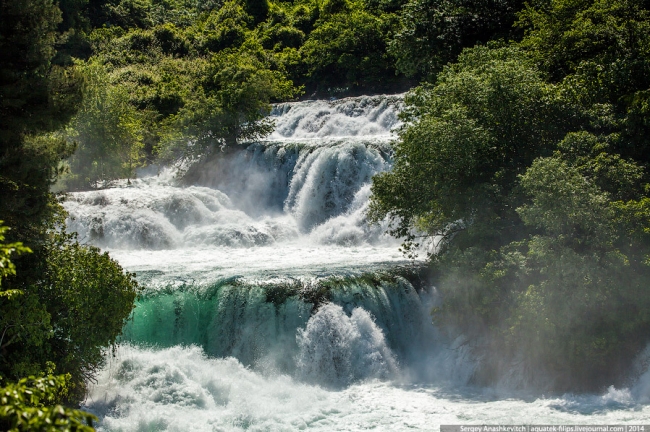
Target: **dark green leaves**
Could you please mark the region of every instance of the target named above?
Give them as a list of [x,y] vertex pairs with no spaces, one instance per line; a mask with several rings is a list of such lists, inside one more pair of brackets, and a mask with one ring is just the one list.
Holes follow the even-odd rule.
[[515,14],[522,6],[524,2],[516,0],[411,0],[404,5],[400,13],[400,27],[390,45],[390,52],[396,59],[397,69],[409,76],[415,76],[431,82],[447,63],[454,62],[463,49],[492,40],[514,36],[511,25],[515,20]]
[[475,377],[478,382],[489,382],[519,366],[527,385],[556,390],[589,390],[622,381],[631,359],[649,342],[650,311],[650,217],[647,178],[648,162],[647,122],[648,54],[648,11],[644,1],[557,1],[530,5],[520,16],[528,31],[522,43],[499,48],[495,45],[466,50],[439,73],[436,85],[423,85],[407,95],[406,124],[395,147],[394,169],[373,179],[371,216],[375,221],[387,216],[393,223],[392,235],[404,236],[409,247],[421,236],[433,236],[443,246],[431,260],[436,272],[436,285],[445,300],[433,317],[442,324],[485,343],[475,348],[485,358]]

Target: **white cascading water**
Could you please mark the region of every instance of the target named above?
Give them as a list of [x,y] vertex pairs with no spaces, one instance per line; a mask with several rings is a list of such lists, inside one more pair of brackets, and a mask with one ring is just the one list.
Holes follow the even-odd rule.
[[364,309],[360,307],[354,309],[349,317],[340,305],[329,303],[320,308],[308,321],[305,329],[298,330],[298,347],[297,370],[300,376],[316,383],[325,382],[332,385],[344,386],[365,378],[390,378],[396,376],[399,370],[396,358],[386,343],[383,332],[377,327],[372,316]]
[[430,312],[436,302],[435,289],[422,281],[420,263],[407,261],[398,250],[399,242],[384,235],[385,225],[368,225],[365,218],[372,175],[390,168],[391,144],[403,97],[394,95],[287,103],[274,106],[275,131],[264,142],[252,143],[226,155],[209,170],[201,173],[193,186],[180,186],[169,169],[109,189],[71,194],[65,205],[70,214],[68,225],[84,241],[107,249],[126,269],[135,273],[146,289],[125,329],[120,347],[107,360],[83,407],[99,415],[101,431],[168,431],[436,430],[440,424],[581,423],[585,424],[642,423],[650,419],[650,372],[641,373],[638,383],[628,389],[610,389],[600,395],[566,395],[558,399],[518,393],[506,388],[476,388],[468,385],[475,366],[466,340],[448,341],[432,326]]

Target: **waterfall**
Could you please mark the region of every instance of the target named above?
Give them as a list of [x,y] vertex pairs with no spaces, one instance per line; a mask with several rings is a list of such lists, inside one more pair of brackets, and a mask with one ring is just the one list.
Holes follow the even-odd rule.
[[[477,362],[466,339],[451,340],[433,325],[431,311],[440,302],[421,261],[407,260],[398,249],[400,241],[386,236],[386,223],[370,225],[366,219],[372,176],[389,169],[402,95],[284,103],[273,107],[274,132],[263,141],[246,143],[197,175],[194,185],[180,184],[169,169],[103,190],[72,193],[64,204],[69,214],[68,227],[80,240],[106,249],[127,270],[135,273],[144,290],[125,328],[118,348],[107,354],[106,363],[84,406],[100,417],[100,429],[115,431],[370,430],[430,430],[436,424],[529,422],[619,423],[650,417],[647,372],[633,389],[609,389],[604,395],[572,396],[550,399],[499,393],[504,389],[476,389],[469,386]],[[627,415],[634,409],[647,417]]]
[[[148,178],[106,190],[73,193],[65,205],[70,215],[68,223],[69,229],[78,233],[80,238],[109,249],[173,249],[204,246],[245,247],[265,245],[303,238],[330,219],[338,217],[339,233],[320,231],[314,238],[319,243],[378,241],[381,229],[367,227],[359,211],[367,201],[369,184],[373,175],[390,167],[390,149],[391,129],[399,126],[397,115],[401,99],[397,97],[363,97],[334,102],[315,101],[283,104],[276,107],[272,114],[278,126],[268,141],[248,144],[219,161],[212,171],[203,174],[199,185],[181,188],[176,185],[168,172],[156,179]],[[331,138],[323,142],[322,135]]]
[[[230,278],[205,286],[169,286],[150,291],[139,300],[132,318],[124,330],[124,340],[166,347],[184,344],[201,346],[207,354],[216,357],[235,357],[244,365],[287,373],[299,369],[319,384],[334,385],[366,377],[362,370],[382,370],[383,376],[396,376],[398,361],[407,364],[414,360],[431,341],[434,332],[429,314],[432,293],[419,286],[418,269],[411,266],[353,276],[334,276],[306,279],[247,280],[243,278]],[[326,352],[338,358],[345,357],[357,361],[340,368],[312,367],[307,359]],[[330,335],[329,331],[340,332],[341,338]]]
[[364,96],[331,101],[313,101],[279,104],[275,106],[271,113],[271,118],[275,119],[276,127],[269,139],[276,141],[315,139],[328,139],[345,137],[380,138],[391,138],[392,131],[399,125],[398,112],[402,104],[403,94],[393,96]]
[[[73,193],[65,204],[70,216],[68,226],[82,239],[107,249],[139,277],[146,289],[124,331],[123,341],[159,346],[196,345],[215,358],[234,357],[248,367],[297,374],[324,385],[340,385],[371,377],[397,377],[400,362],[406,363],[415,338],[423,342],[432,328],[424,296],[430,296],[429,287],[414,285],[395,269],[408,263],[397,252],[397,242],[384,234],[385,226],[370,226],[365,219],[372,176],[391,167],[391,146],[403,96],[356,97],[335,101],[311,101],[276,104],[271,114],[277,128],[265,141],[249,143],[228,154],[199,176],[198,185],[180,186],[170,170],[104,190]],[[344,359],[331,369],[326,366],[332,358]],[[261,268],[251,261],[270,263]],[[337,336],[327,336],[329,331],[338,331]]]

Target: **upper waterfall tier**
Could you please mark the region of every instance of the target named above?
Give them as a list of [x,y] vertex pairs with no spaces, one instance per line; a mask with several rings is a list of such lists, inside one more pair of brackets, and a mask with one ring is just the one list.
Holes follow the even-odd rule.
[[275,122],[275,129],[268,139],[274,141],[354,137],[377,138],[392,138],[392,131],[400,125],[398,114],[402,106],[403,95],[383,96],[368,96],[354,97],[330,101],[319,100],[285,103],[275,105],[271,113],[271,117]]
[[367,96],[331,101],[305,101],[275,105],[272,115],[276,128],[267,141],[247,144],[198,169],[192,186],[179,186],[170,169],[155,177],[144,178],[108,189],[70,194],[65,206],[69,213],[68,227],[79,234],[80,239],[102,247],[114,249],[164,249],[224,247],[248,248],[299,241],[303,244],[352,246],[385,244],[390,241],[383,233],[383,227],[367,225],[365,217],[373,175],[390,168],[392,151],[389,141],[399,124],[398,113],[402,103],[402,95],[392,96]]

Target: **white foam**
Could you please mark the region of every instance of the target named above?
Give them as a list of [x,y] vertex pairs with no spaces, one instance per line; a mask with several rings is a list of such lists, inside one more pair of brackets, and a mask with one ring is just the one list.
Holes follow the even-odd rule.
[[402,104],[403,95],[393,96],[366,96],[330,101],[320,100],[279,104],[275,106],[270,117],[275,121],[276,127],[269,139],[282,141],[337,137],[382,137],[390,139],[392,131],[400,125],[398,114]]
[[297,332],[299,351],[297,362],[300,376],[309,380],[333,386],[347,385],[366,378],[389,378],[397,375],[399,370],[396,358],[386,343],[383,332],[377,327],[372,316],[362,308],[355,308],[349,318],[340,306],[333,304],[325,304],[309,320],[305,329]]
[[84,407],[97,413],[102,419],[99,430],[114,431],[286,431],[312,430],[317,431],[347,430],[437,431],[442,424],[647,424],[650,419],[650,406],[635,403],[615,405],[604,403],[596,398],[577,398],[573,397],[528,399],[515,397],[497,399],[471,388],[458,386],[454,388],[431,385],[405,384],[373,380],[359,382],[343,389],[326,389],[316,385],[305,384],[285,375],[266,375],[246,368],[232,358],[208,359],[198,347],[177,347],[161,350],[122,346],[101,373]]
[[[370,182],[373,175],[389,167],[385,150],[358,142],[340,142],[328,145],[285,148],[276,144],[253,145],[230,157],[230,169],[242,177],[216,181],[218,189],[196,186],[184,187],[171,184],[168,177],[148,177],[135,182],[104,190],[72,193],[64,205],[69,213],[68,229],[77,232],[81,240],[112,249],[174,249],[210,246],[235,247],[251,247],[283,242],[349,243],[362,244],[395,243],[377,229],[368,226],[363,215],[367,206]],[[310,233],[333,218],[342,232],[332,233],[333,224],[310,237]],[[293,152],[294,156],[284,159],[287,152]]]

